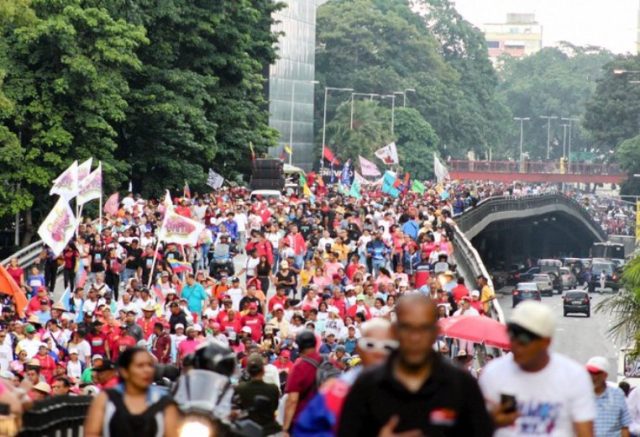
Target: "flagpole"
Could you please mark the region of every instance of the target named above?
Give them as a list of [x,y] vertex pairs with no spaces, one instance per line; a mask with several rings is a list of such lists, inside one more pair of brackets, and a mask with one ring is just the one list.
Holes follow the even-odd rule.
[[155,267],[157,260],[158,248],[161,240],[158,237],[154,250],[154,255],[151,268],[149,273],[149,277],[147,287],[147,289],[150,289],[152,281],[153,281],[153,275]]

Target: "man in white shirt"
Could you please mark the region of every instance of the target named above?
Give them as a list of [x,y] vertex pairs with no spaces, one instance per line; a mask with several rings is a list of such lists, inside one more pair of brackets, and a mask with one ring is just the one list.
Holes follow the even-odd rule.
[[595,399],[591,379],[583,366],[561,355],[549,351],[555,328],[555,318],[551,309],[542,303],[534,301],[525,301],[517,306],[507,326],[512,353],[491,361],[484,369],[479,380],[480,385],[497,429],[495,437],[534,435],[592,437],[596,413]]
[[238,248],[242,254],[244,252],[244,248],[247,242],[246,240],[248,220],[247,214],[245,212],[242,206],[239,206],[237,211],[233,219],[236,222],[238,235]]

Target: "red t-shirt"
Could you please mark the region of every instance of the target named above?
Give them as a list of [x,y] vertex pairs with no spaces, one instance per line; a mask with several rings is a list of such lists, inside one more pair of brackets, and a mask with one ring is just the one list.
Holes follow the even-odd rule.
[[273,311],[273,307],[277,304],[279,304],[283,306],[283,308],[285,303],[287,299],[287,297],[285,296],[281,296],[275,295],[269,300],[268,305],[268,311],[271,312]]
[[[316,380],[317,367],[299,357],[294,364],[288,376],[285,389],[285,393],[299,393],[299,400],[296,406],[296,410],[293,419],[294,423],[299,414],[306,406],[315,395],[317,393]],[[317,352],[313,352],[305,357],[321,364],[322,358]]]
[[248,314],[242,317],[241,322],[242,326],[248,326],[252,332],[251,336],[253,341],[258,342],[262,336],[263,328],[265,324],[264,316],[258,313],[254,315]]
[[467,296],[469,295],[469,291],[467,287],[462,284],[458,285],[452,289],[452,294],[455,302],[457,303],[463,298],[461,297]]

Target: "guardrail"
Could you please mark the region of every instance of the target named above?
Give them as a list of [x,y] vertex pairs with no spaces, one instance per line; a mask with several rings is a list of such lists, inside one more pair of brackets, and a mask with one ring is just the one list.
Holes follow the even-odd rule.
[[12,258],[18,258],[18,262],[20,266],[24,269],[26,269],[32,265],[38,256],[45,247],[44,243],[40,239],[13,254],[9,257],[1,261],[0,262],[3,266],[7,266]]
[[69,396],[56,396],[34,403],[34,407],[24,413],[22,420],[22,427],[18,436],[22,437],[60,436],[69,437],[80,437],[84,435],[83,425],[92,397],[88,396]]
[[[469,272],[473,277],[473,281],[477,276],[481,275],[488,279],[488,285],[495,291],[492,279],[487,270],[479,254],[470,241],[465,236],[463,232],[456,226],[454,226],[454,245],[456,252],[456,261],[459,265],[462,264],[462,270]],[[492,312],[491,317],[496,319],[502,323],[505,323],[504,314],[499,302],[496,298],[492,303]]]
[[588,222],[599,235],[602,241],[606,241],[608,237],[606,233],[581,204],[572,198],[560,193],[515,197],[509,196],[491,197],[479,203],[476,207],[465,212],[456,217],[456,223],[462,232],[466,232],[491,213],[512,211],[517,210],[524,210],[556,204],[560,204],[571,207],[578,214],[587,222]]

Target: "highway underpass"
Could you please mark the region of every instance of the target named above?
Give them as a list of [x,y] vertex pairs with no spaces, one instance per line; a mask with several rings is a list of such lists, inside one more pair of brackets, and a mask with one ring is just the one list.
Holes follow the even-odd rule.
[[587,257],[592,244],[597,241],[606,241],[607,236],[598,223],[574,200],[561,194],[547,194],[536,196],[491,198],[481,203],[474,209],[466,212],[456,219],[460,229],[472,243],[488,269],[522,262],[528,258],[556,258],[565,256],[580,257]]

